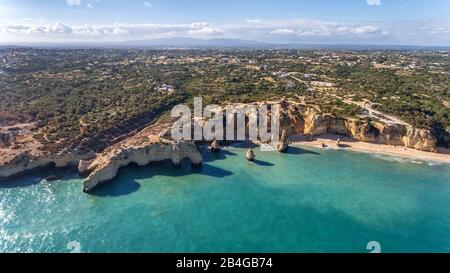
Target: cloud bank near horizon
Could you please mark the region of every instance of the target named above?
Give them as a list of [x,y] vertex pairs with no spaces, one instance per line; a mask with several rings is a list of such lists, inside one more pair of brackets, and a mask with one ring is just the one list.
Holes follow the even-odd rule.
[[216,1],[212,4],[207,0],[170,0],[165,1],[143,0],[130,0],[125,2],[118,0],[68,0],[28,1],[0,0],[0,44],[46,42],[107,42],[145,40],[168,38],[228,38],[273,43],[311,43],[417,45],[450,45],[450,6],[446,0],[429,0],[426,4],[421,0],[388,1],[378,0],[339,1],[277,0],[267,0],[256,5],[247,1],[238,0]]
[[380,41],[399,42],[405,44],[415,44],[407,41],[419,41],[426,37],[433,41],[450,41],[450,27],[428,22],[397,24],[395,27],[380,23],[370,23],[366,24],[346,23],[306,19],[278,20],[247,19],[243,22],[219,25],[206,22],[195,22],[188,24],[139,24],[119,23],[98,25],[94,24],[76,25],[68,25],[61,22],[48,22],[44,24],[22,24],[0,25],[0,37],[5,37],[1,40],[16,42],[41,42],[45,41],[66,42],[82,42],[140,40],[164,38],[190,37],[195,38],[225,38],[250,39],[265,42],[279,42],[283,43],[306,42],[334,42],[363,43]]

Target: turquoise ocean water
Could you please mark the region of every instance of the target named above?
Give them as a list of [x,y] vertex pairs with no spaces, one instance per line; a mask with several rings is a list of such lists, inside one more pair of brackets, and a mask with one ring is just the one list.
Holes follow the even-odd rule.
[[[159,163],[144,167],[128,167],[121,170],[117,179],[88,195],[81,192],[81,179],[74,170],[47,170],[23,177],[0,183],[0,252],[69,252],[66,245],[73,240],[79,242],[82,252],[368,252],[366,246],[369,241],[379,241],[382,252],[450,252],[450,165],[440,164],[345,151],[298,147],[290,147],[289,154],[256,151],[257,161],[253,163],[245,161],[245,148],[230,147],[215,155],[204,150],[204,166],[197,170],[192,170],[187,162],[177,169],[168,162]],[[51,182],[41,181],[44,177],[56,173],[64,176],[63,181]]]

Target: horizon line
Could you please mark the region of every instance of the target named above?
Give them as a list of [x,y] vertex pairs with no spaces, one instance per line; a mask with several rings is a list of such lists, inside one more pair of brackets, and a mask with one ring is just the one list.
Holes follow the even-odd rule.
[[[363,43],[322,43],[294,42],[290,43],[276,42],[266,42],[255,40],[248,40],[236,38],[213,38],[209,39],[185,37],[173,37],[169,38],[162,38],[148,39],[132,40],[110,41],[59,41],[37,42],[0,42],[0,47],[48,47],[71,46],[84,46],[105,48],[109,46],[132,47],[184,47],[191,48],[195,47],[202,48],[257,48],[259,47],[264,48],[291,47],[324,47],[328,46],[367,47],[405,47],[428,48],[443,48],[450,49],[450,45],[432,45],[410,44],[397,44],[389,43],[385,44]],[[177,44],[154,44],[144,45],[132,44],[135,43],[182,40],[183,39],[200,42],[225,41],[234,41],[244,43],[232,45],[230,44],[216,45],[207,45]]]

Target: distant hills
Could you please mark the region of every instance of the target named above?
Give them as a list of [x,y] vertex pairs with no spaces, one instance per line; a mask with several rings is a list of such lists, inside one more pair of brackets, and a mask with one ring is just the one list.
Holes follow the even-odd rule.
[[0,47],[32,47],[55,48],[144,48],[281,48],[304,49],[321,49],[344,50],[450,50],[450,46],[425,46],[403,45],[366,45],[344,44],[312,44],[290,43],[270,43],[251,40],[233,39],[207,39],[187,38],[169,38],[144,40],[126,41],[102,42],[71,42],[27,43],[13,43],[15,44],[0,43]]
[[119,43],[117,45],[142,46],[158,46],[181,47],[265,47],[269,45],[269,44],[261,42],[249,40],[231,39],[208,39],[186,38],[167,38],[165,39],[158,39],[138,41],[130,41]]
[[277,47],[278,45],[249,40],[231,39],[209,39],[187,38],[163,38],[161,39],[138,40],[130,41],[98,42],[63,42],[55,43],[57,42],[47,43],[17,43],[8,45],[4,43],[0,44],[4,46],[35,47],[66,47],[70,48],[89,47],[125,48],[240,48]]

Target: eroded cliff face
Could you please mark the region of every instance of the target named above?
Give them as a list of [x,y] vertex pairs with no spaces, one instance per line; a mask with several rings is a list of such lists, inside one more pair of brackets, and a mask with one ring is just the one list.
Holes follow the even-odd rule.
[[[150,125],[138,133],[108,148],[102,154],[79,154],[73,151],[66,151],[55,154],[46,154],[36,149],[25,150],[13,154],[11,149],[7,147],[0,148],[0,179],[20,174],[33,169],[50,165],[57,167],[63,167],[71,165],[78,166],[79,172],[87,176],[83,184],[83,191],[90,191],[101,183],[113,179],[120,168],[134,162],[141,166],[157,161],[170,160],[176,165],[186,158],[196,165],[201,164],[202,158],[194,142],[175,142],[170,139],[170,131],[171,123]],[[321,114],[317,108],[293,102],[282,101],[280,119],[281,131],[284,135],[278,148],[281,152],[287,148],[289,135],[302,134],[312,136],[318,136],[322,134],[330,133],[346,135],[360,141],[394,145],[400,145],[419,150],[436,152],[436,139],[429,130],[417,129],[407,125],[395,124],[386,124],[379,122],[347,118],[331,114]],[[6,146],[14,145],[14,137],[2,135],[0,144]]]
[[436,139],[429,130],[417,129],[411,126],[396,124],[386,124],[379,122],[371,121],[369,122],[361,120],[342,117],[331,114],[321,114],[315,108],[306,106],[291,106],[283,107],[283,116],[289,120],[282,122],[282,126],[287,127],[289,132],[294,133],[299,133],[307,135],[316,136],[328,133],[347,135],[359,141],[370,142],[392,145],[399,145],[423,151],[436,152]]
[[54,165],[56,167],[77,166],[82,156],[78,155],[75,153],[63,153],[44,155],[35,155],[28,151],[17,155],[9,162],[4,162],[0,167],[0,178],[5,178],[17,175],[41,167],[45,167],[50,165]]
[[[89,192],[99,184],[110,180],[114,178],[120,168],[131,163],[135,163],[140,166],[144,166],[152,162],[170,160],[177,166],[184,159],[189,159],[193,165],[200,165],[202,161],[201,155],[193,141],[187,141],[175,142],[168,139],[161,138],[161,136],[166,134],[164,130],[159,130],[162,128],[156,127],[154,128],[148,128],[132,138],[119,143],[109,148],[95,159],[91,162],[82,162],[79,167],[80,171],[91,174],[83,181],[83,191]],[[154,135],[156,131],[159,135]]]
[[[187,158],[195,165],[201,164],[202,158],[194,142],[174,142],[168,138],[168,131],[171,125],[167,124],[149,126],[140,132],[108,148],[102,153],[97,155],[91,152],[80,155],[74,151],[65,151],[55,154],[45,154],[44,152],[30,149],[1,158],[0,165],[0,178],[6,178],[24,173],[40,167],[52,166],[56,167],[77,166],[80,173],[89,176],[84,180],[83,187],[83,191],[90,191],[99,184],[112,179],[116,176],[118,169],[131,163],[135,163],[141,166],[157,161],[170,160],[177,166],[183,159]],[[8,146],[10,139],[8,137]]]

